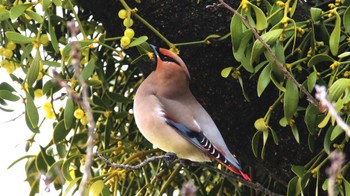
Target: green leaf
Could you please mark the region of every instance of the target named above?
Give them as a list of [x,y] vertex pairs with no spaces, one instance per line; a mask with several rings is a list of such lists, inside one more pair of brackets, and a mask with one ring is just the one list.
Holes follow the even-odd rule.
[[284,106],[284,114],[288,122],[293,119],[293,115],[294,115],[296,111],[298,106],[299,96],[299,92],[298,88],[295,83],[290,80],[287,80],[286,85],[286,91],[284,95],[284,102],[283,100]]
[[55,145],[57,151],[57,155],[58,154],[60,158],[65,158],[67,154],[66,144],[64,144],[63,142]]
[[245,99],[245,101],[249,102],[250,100],[247,94],[244,89],[244,86],[242,77],[239,76],[238,79],[242,92]]
[[344,52],[340,54],[339,53],[338,58],[344,58],[350,56],[350,52]]
[[292,18],[294,14],[297,7],[297,4],[298,0],[294,0],[294,2],[291,8],[289,8],[290,10],[289,9],[290,15],[291,19]]
[[[231,38],[233,50],[234,53],[240,46],[241,41],[242,37],[242,33],[244,32],[242,21],[237,15],[233,15],[232,20],[231,18],[230,28]],[[240,7],[239,9],[236,11],[240,11]]]
[[338,13],[336,11],[335,13],[336,19],[334,29],[331,34],[330,37],[329,41],[329,45],[332,55],[336,56],[338,54],[339,46],[340,37],[341,25],[341,19]]
[[38,111],[36,105],[35,107],[34,101],[30,94],[27,91],[26,96],[26,105],[25,110],[26,116],[27,116],[29,121],[33,128],[37,128],[38,127],[39,117]]
[[293,122],[292,124],[290,124],[291,129],[294,137],[297,143],[300,143],[300,139],[299,134],[297,127]]
[[62,65],[58,62],[52,61],[47,61],[43,60],[42,63],[45,65],[47,65],[51,67],[59,67]]
[[92,87],[96,89],[103,87],[102,86],[102,81],[98,79],[90,79],[86,81],[87,84]]
[[251,143],[254,156],[257,157],[258,157],[258,153],[259,141],[262,134],[262,132],[261,131],[257,131],[253,136],[252,139],[252,143]]
[[71,129],[74,119],[74,103],[72,99],[70,98],[68,98],[66,102],[66,105],[64,111],[64,121],[65,129],[67,130]]
[[56,53],[59,53],[59,49],[57,37],[55,32],[55,28],[52,25],[52,21],[51,23],[52,17],[48,17],[48,26],[49,24],[48,28],[51,40],[51,44]]
[[63,160],[59,160],[56,162],[49,168],[47,173],[46,176],[48,176],[51,182],[53,182],[60,174],[61,176],[61,167],[63,163]]
[[49,96],[54,93],[60,90],[62,88],[59,85],[51,80],[50,80],[46,82],[43,87],[43,94],[47,95],[48,96]]
[[259,76],[257,86],[257,92],[259,98],[264,91],[270,82],[271,80],[270,76],[271,68],[270,64],[268,64],[262,71],[260,75]]
[[0,98],[3,99],[11,101],[18,101],[20,98],[16,95],[12,94],[12,92],[7,90],[0,90]]
[[292,166],[291,170],[300,178],[302,178],[306,172],[306,168],[305,170],[304,166],[292,165]]
[[2,90],[6,90],[12,92],[16,91],[11,85],[5,82],[1,82],[3,83],[0,83],[0,89]]
[[7,168],[8,169],[9,169],[19,162],[24,159],[26,159],[31,158],[36,156],[34,155],[26,155],[24,156],[23,156],[19,158],[10,164]]
[[345,33],[350,33],[350,7],[349,5],[344,13],[343,18],[343,25],[345,29]]
[[101,194],[103,190],[105,185],[103,181],[102,180],[98,180],[94,182],[91,186],[89,190],[89,196],[100,196],[100,194]]
[[71,190],[73,188],[76,186],[79,186],[78,181],[81,180],[81,177],[77,177],[77,178],[71,180],[68,185],[64,191],[63,196],[67,196],[68,194]]
[[0,21],[8,20],[10,17],[10,12],[9,11],[5,9],[1,9],[0,12]]
[[350,196],[350,183],[344,178],[343,177],[343,181],[345,189],[345,196]]
[[265,153],[265,148],[267,140],[269,135],[269,131],[263,131],[263,144],[261,152],[261,158],[263,161]]
[[275,131],[270,127],[269,126],[269,130],[270,130],[275,144],[278,145],[279,145],[279,139]]
[[10,16],[11,20],[13,20],[17,18],[23,14],[24,14],[24,11],[32,5],[30,3],[26,3],[24,4],[20,4],[15,6],[10,9]]
[[309,92],[313,92],[312,91],[314,88],[316,83],[317,77],[317,72],[315,69],[307,78],[307,87]]
[[[240,40],[239,46],[237,49],[236,47],[234,53],[234,57],[237,61],[241,62],[246,53],[246,50],[248,50],[249,41],[253,38],[253,33],[250,31],[244,31],[246,32],[242,33],[242,38]],[[251,66],[252,68],[252,65]]]
[[278,81],[276,78],[275,74],[272,73],[272,69],[270,73],[270,78],[273,83],[280,91],[285,92],[286,92],[286,90],[284,86],[283,87],[283,83],[282,81]]
[[28,16],[34,20],[39,23],[43,23],[44,20],[42,16],[41,16],[37,13],[31,10],[26,10],[25,12]]
[[249,5],[253,8],[255,13],[256,19],[256,24],[255,28],[260,31],[266,29],[268,26],[267,19],[264,13],[260,8],[255,5],[251,3]]
[[296,176],[294,177],[289,181],[287,191],[287,196],[294,196],[299,195],[300,192],[298,181],[299,178]]
[[27,73],[27,79],[28,87],[32,87],[34,83],[37,79],[39,74],[40,68],[40,63],[41,59],[39,49],[38,51],[37,49],[36,54],[31,64]]
[[320,63],[329,62],[334,62],[335,60],[333,58],[326,54],[318,54],[314,56],[309,60],[308,65],[308,67],[311,67],[315,65],[315,66]]
[[116,102],[127,103],[132,101],[132,100],[126,97],[125,97],[122,95],[115,93],[107,92],[107,94],[106,94],[111,101]]
[[65,120],[60,120],[62,121],[58,122],[54,128],[53,136],[53,140],[54,144],[58,144],[59,142],[63,141],[70,131],[70,130],[65,128],[64,121]]
[[[282,82],[284,79],[284,75],[282,71],[275,61],[272,58],[270,54],[269,55],[266,51],[264,52],[266,59],[270,62],[271,66],[272,73],[279,82]],[[281,64],[284,65],[285,63],[285,59],[283,43],[279,41],[276,41],[276,45],[273,47],[272,48],[273,53],[274,53]]]
[[331,102],[336,101],[338,100],[340,96],[344,93],[347,88],[349,88],[350,83],[350,79],[346,78],[341,78],[337,80],[331,85],[332,86],[328,89],[329,99]]
[[330,126],[327,130],[325,135],[324,138],[324,142],[323,146],[325,150],[325,152],[329,154],[330,153],[330,149],[332,142],[330,139],[331,134],[334,127]]
[[52,0],[53,3],[57,6],[62,6],[62,1],[60,0]]
[[313,22],[316,22],[320,20],[322,16],[322,9],[314,7],[311,7],[310,9],[311,15],[311,19],[312,17]]
[[[274,29],[276,30],[272,30],[260,36],[268,45],[270,45],[276,42],[276,41],[283,31],[283,29]],[[262,43],[258,40],[256,40],[253,45],[253,47],[250,62],[252,65],[255,60],[255,59],[259,57],[260,55],[265,49]]]
[[77,154],[75,155],[74,155],[65,160],[62,166],[62,173],[64,178],[68,181],[72,181],[73,179],[70,174],[70,171],[71,167],[70,167],[74,160],[81,157],[82,155]]
[[142,36],[140,37],[139,37],[133,40],[127,47],[128,48],[132,47],[137,46],[147,41],[148,39],[148,37],[146,36]]
[[310,103],[306,110],[305,114],[304,121],[310,134],[313,135],[315,135],[317,131],[318,129],[319,131],[318,125],[321,121],[324,116],[318,109],[318,108],[311,104]]
[[93,73],[95,69],[95,61],[92,59],[91,59],[84,68],[81,73],[82,76],[84,80],[87,80]]
[[339,125],[335,126],[331,134],[330,139],[332,141],[334,141],[340,134],[344,133],[343,129],[339,126],[337,126]]
[[221,72],[221,76],[224,78],[227,78],[230,74],[233,68],[234,67],[228,67],[224,68]]
[[11,41],[12,41],[19,44],[25,44],[30,43],[35,40],[32,38],[27,37],[17,32],[12,31],[8,31],[6,32],[5,33],[6,37]]

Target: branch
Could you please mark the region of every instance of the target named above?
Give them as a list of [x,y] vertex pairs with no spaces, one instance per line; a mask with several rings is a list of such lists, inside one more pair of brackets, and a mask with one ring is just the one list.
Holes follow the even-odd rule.
[[[166,154],[158,156],[153,156],[144,160],[140,164],[136,165],[121,164],[113,163],[106,158],[101,154],[100,153],[96,153],[96,154],[99,158],[101,160],[107,164],[105,165],[115,168],[128,169],[133,170],[140,169],[149,163],[158,160],[164,160],[169,166],[169,164],[177,159],[177,156],[173,153],[167,152]],[[231,173],[227,173],[205,163],[193,162],[191,164],[192,166],[196,166],[205,167],[214,171],[228,178],[234,179],[235,180],[250,188],[265,194],[267,195],[276,196],[283,196],[281,195],[273,192],[267,189],[260,184],[247,181],[240,177]],[[191,188],[192,192],[196,190]],[[184,187],[183,189],[188,189]],[[191,190],[186,190],[189,191]]]
[[266,195],[275,196],[283,196],[283,195],[276,193],[275,193],[264,187],[260,184],[258,183],[254,183],[250,181],[247,181],[240,177],[232,173],[228,173],[218,169],[218,168],[212,166],[205,163],[194,162],[190,165],[194,166],[198,166],[205,167],[218,173],[219,173],[225,177],[233,179],[243,184],[243,185],[260,192]]
[[[90,175],[90,170],[92,165],[93,151],[93,139],[95,127],[95,122],[93,118],[93,113],[89,103],[88,86],[82,76],[80,72],[80,50],[76,42],[71,42],[72,48],[70,54],[72,58],[72,64],[75,69],[75,76],[78,80],[82,88],[81,92],[82,96],[81,97],[77,94],[75,92],[67,83],[68,82],[63,81],[57,72],[53,69],[53,79],[57,84],[66,89],[67,92],[70,97],[83,108],[88,122],[88,135],[86,155],[85,161],[85,165],[82,179],[80,185],[79,190],[79,194],[83,196],[89,178],[91,174]],[[75,26],[73,22],[69,22],[67,27],[71,30],[72,37],[76,37],[78,30],[76,26]]]
[[259,40],[267,51],[271,58],[272,58],[279,68],[288,79],[294,82],[301,91],[307,96],[307,100],[317,108],[319,104],[317,100],[309,93],[305,87],[296,80],[293,76],[284,66],[277,58],[275,54],[273,52],[271,48],[260,36],[252,25],[247,18],[242,15],[233,8],[224,2],[224,0],[219,0],[220,4],[214,4],[217,6],[222,6],[227,9],[240,18],[243,22],[253,33],[256,39]]
[[115,168],[127,169],[132,170],[140,169],[149,163],[157,160],[161,160],[163,159],[168,165],[172,162],[177,159],[177,156],[173,153],[169,153],[169,152],[163,155],[155,156],[153,156],[151,157],[146,159],[140,163],[141,164],[136,165],[120,164],[114,163],[110,161],[101,154],[100,153],[96,153],[96,154],[99,158],[101,160],[107,164],[105,165]]
[[327,109],[330,115],[334,118],[338,125],[339,126],[344,130],[349,137],[350,137],[350,129],[349,125],[347,125],[339,115],[335,109],[332,103],[330,103],[327,99],[327,94],[326,89],[324,86],[320,86],[316,85],[315,90],[316,88],[316,98],[320,100],[320,103],[322,107]]

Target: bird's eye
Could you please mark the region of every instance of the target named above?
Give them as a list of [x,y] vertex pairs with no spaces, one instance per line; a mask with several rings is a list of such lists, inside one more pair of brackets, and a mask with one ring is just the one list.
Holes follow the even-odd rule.
[[167,55],[160,55],[160,58],[162,61],[171,62],[175,63],[179,65],[179,63],[173,58]]
[[169,56],[164,55],[162,59],[164,61],[173,62],[177,64],[179,63],[176,61],[176,60]]

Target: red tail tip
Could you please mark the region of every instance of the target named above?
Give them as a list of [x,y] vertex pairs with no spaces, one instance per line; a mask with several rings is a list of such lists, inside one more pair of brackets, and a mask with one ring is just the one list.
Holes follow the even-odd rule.
[[241,171],[239,171],[241,175],[245,180],[250,181],[251,181],[250,177],[246,174]]

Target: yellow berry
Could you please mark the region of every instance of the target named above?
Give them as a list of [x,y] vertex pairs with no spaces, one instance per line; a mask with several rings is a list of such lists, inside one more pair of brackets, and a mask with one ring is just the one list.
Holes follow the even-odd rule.
[[121,9],[118,13],[118,17],[121,19],[125,19],[127,16],[127,11],[125,9]]
[[42,45],[47,46],[49,43],[49,39],[47,34],[42,34],[39,39],[39,41]]
[[51,102],[45,102],[43,106],[43,109],[47,112],[52,110],[52,106]]
[[79,108],[74,111],[74,115],[76,119],[82,119],[85,115],[83,110]]
[[12,50],[11,50],[7,48],[5,48],[2,54],[5,58],[10,59],[11,58],[13,54]]
[[43,96],[43,92],[42,89],[36,89],[34,92],[35,97],[37,98],[41,98]]
[[131,39],[134,37],[135,33],[133,29],[129,28],[127,28],[124,32],[124,36],[129,37]]
[[133,24],[133,19],[129,18],[126,18],[125,20],[124,18],[123,25],[128,28],[132,26]]
[[41,80],[43,76],[43,73],[41,71],[38,73],[37,80]]
[[9,50],[14,50],[16,48],[16,44],[12,41],[9,41],[6,46],[6,48],[11,49]]
[[10,62],[7,60],[3,60],[4,61],[1,61],[0,65],[4,68],[8,68],[6,67],[10,66]]
[[8,72],[10,74],[14,72],[16,69],[16,67],[13,61],[9,61],[8,65],[7,66],[6,68],[5,66],[6,72]]
[[55,113],[54,112],[50,110],[51,111],[47,111],[46,114],[46,118],[49,119],[53,119],[55,117]]
[[87,125],[88,123],[88,122],[85,116],[84,117],[80,119],[81,124],[83,125]]
[[122,47],[124,47],[130,44],[130,40],[131,41],[129,37],[125,36],[123,36],[120,41]]

